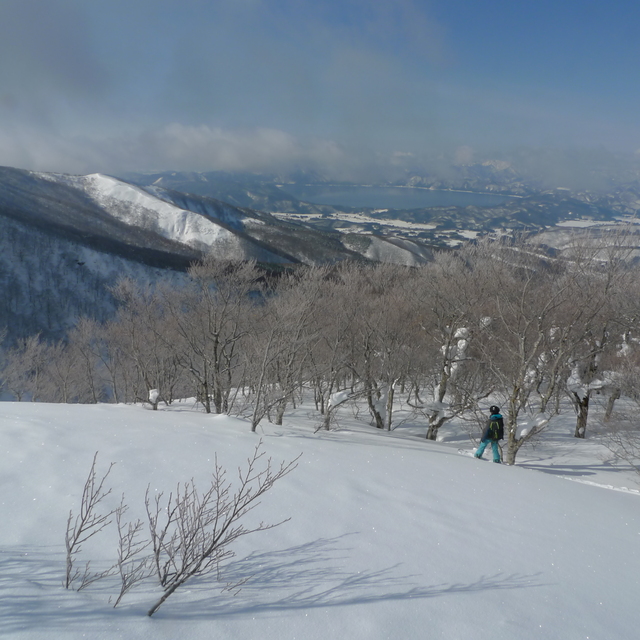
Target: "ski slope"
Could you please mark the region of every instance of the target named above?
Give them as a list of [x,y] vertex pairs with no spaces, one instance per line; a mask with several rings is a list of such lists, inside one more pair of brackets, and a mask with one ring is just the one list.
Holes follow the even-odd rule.
[[[571,417],[556,420],[546,440],[521,455],[515,468],[479,460],[458,453],[472,450],[472,444],[452,428],[441,443],[424,442],[417,427],[406,426],[390,433],[376,431],[344,411],[336,431],[313,433],[317,421],[304,406],[288,415],[282,428],[263,422],[255,435],[243,419],[202,414],[188,401],[154,412],[138,406],[111,405],[83,406],[1,402],[0,407],[2,514],[0,521],[0,636],[18,640],[45,639],[211,640],[442,639],[453,640],[636,640],[640,621],[637,599],[640,585],[640,499],[636,477],[630,470],[612,465],[596,437],[582,441],[571,438]],[[272,523],[291,518],[279,527],[240,539],[223,578],[232,581],[249,578],[238,595],[220,592],[223,584],[203,578],[179,589],[151,619],[144,614],[160,593],[151,581],[130,593],[116,610],[108,602],[118,591],[117,578],[108,578],[80,592],[63,590],[65,527],[69,509],[78,509],[83,484],[97,450],[99,474],[116,462],[107,481],[113,492],[105,502],[114,507],[124,492],[131,519],[144,516],[144,490],[169,492],[191,478],[204,489],[215,457],[232,472],[251,455],[258,440],[275,462],[301,456],[297,468],[274,487],[250,517]],[[115,558],[116,533],[109,529],[86,545],[82,557],[105,569]]]

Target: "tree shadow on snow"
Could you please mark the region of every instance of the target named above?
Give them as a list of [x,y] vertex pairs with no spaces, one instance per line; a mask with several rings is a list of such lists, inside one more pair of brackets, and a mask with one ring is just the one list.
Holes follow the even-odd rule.
[[[340,546],[342,539],[353,533],[331,539],[321,539],[302,545],[277,551],[252,554],[227,566],[224,577],[229,582],[247,581],[237,596],[215,593],[217,585],[203,581],[191,584],[191,599],[187,602],[168,602],[157,615],[184,619],[231,617],[296,609],[321,608],[358,605],[384,601],[432,598],[439,596],[494,590],[530,588],[544,586],[539,580],[540,574],[528,575],[499,573],[489,576],[483,576],[471,583],[447,583],[421,585],[419,574],[404,574],[399,571],[401,565],[397,564],[381,569],[354,572],[341,566],[341,561],[348,558],[350,549]],[[207,597],[196,597],[199,590],[208,590]]]
[[65,554],[58,549],[43,547],[2,547],[0,553],[0,635],[33,629],[48,630],[52,637],[70,627],[82,627],[91,621],[104,620],[104,614],[100,607],[93,605],[75,592],[64,589],[62,585],[65,568]]
[[[222,580],[233,583],[246,582],[237,596],[219,590],[225,586],[212,576],[187,583],[153,617],[190,620],[238,617],[300,609],[351,606],[385,601],[419,599],[492,590],[520,589],[544,586],[539,579],[540,575],[502,574],[483,576],[470,583],[421,584],[421,575],[402,573],[400,564],[373,570],[354,571],[344,565],[350,564],[351,549],[344,544],[345,539],[356,534],[347,534],[333,539],[320,539],[301,545],[276,551],[253,553],[243,559],[227,564]],[[121,606],[114,610],[108,599],[118,593],[112,580],[100,581],[80,593],[62,588],[65,555],[59,548],[3,547],[0,552],[0,636],[32,630],[46,630],[53,637],[60,637],[67,631],[82,629],[98,624],[104,629],[117,628],[128,620],[144,618],[147,609],[160,593],[158,587],[148,584],[129,594]]]
[[600,464],[554,464],[546,465],[533,462],[524,462],[522,463],[516,463],[518,467],[539,471],[553,475],[583,477],[594,476],[601,472],[620,473],[626,472],[633,470],[631,466],[622,464],[614,465],[607,462]]

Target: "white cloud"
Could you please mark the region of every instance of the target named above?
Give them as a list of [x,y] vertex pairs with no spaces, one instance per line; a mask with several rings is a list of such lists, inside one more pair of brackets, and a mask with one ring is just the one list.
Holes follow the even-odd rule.
[[106,137],[79,136],[72,138],[34,128],[0,129],[0,164],[45,171],[60,171],[72,173],[171,170],[209,171],[213,170],[271,172],[293,170],[300,167],[322,170],[344,169],[348,162],[344,152],[337,143],[329,140],[315,140],[303,141],[284,131],[270,128],[260,128],[233,130],[202,125],[194,126],[173,123],[156,129],[135,134]]

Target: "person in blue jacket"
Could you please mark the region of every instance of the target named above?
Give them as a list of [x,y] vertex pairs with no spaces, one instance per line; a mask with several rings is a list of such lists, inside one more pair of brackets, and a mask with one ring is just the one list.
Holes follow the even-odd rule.
[[494,405],[489,408],[490,413],[490,417],[482,435],[481,443],[476,452],[474,457],[481,458],[487,445],[491,443],[493,454],[493,463],[501,463],[500,451],[498,443],[504,438],[504,429],[503,418],[500,412],[500,408]]

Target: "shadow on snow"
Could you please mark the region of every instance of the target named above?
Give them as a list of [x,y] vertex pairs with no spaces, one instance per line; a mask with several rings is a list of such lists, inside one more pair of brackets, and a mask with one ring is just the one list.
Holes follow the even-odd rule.
[[[420,584],[420,575],[399,573],[400,565],[356,572],[341,568],[341,561],[348,558],[350,549],[342,545],[343,538],[357,534],[346,534],[337,538],[318,540],[283,550],[251,554],[226,566],[223,578],[230,583],[246,582],[237,596],[218,592],[225,585],[212,579],[201,578],[188,583],[170,599],[153,619],[209,619],[239,617],[289,610],[359,605],[384,601],[422,599],[492,590],[505,590],[541,587],[540,574],[528,575],[499,573],[467,583]],[[0,548],[0,586],[5,592],[0,600],[0,634],[36,629],[60,630],[81,628],[90,621],[99,620],[107,628],[140,618],[157,598],[161,591],[149,589],[151,582],[129,595],[130,600],[114,610],[108,603],[109,597],[117,594],[118,587],[111,578],[100,581],[80,593],[62,588],[65,554],[57,549]]]

